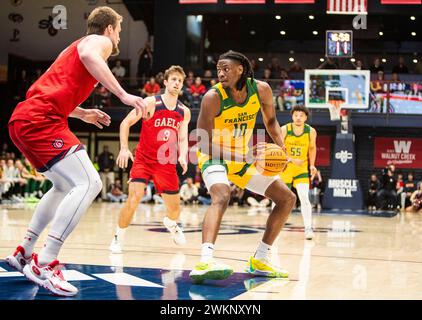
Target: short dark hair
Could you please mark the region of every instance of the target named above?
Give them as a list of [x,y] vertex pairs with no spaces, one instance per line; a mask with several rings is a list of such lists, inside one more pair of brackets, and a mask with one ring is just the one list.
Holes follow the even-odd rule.
[[254,78],[253,69],[249,60],[246,56],[241,53],[235,51],[229,50],[229,51],[220,55],[219,60],[223,60],[226,59],[238,61],[243,67],[243,72],[241,76],[236,85],[237,90],[241,90],[246,84],[247,79],[249,76],[252,80]]
[[301,112],[305,113],[307,117],[309,116],[309,112],[308,108],[307,108],[303,105],[295,105],[291,110],[291,115],[293,115],[295,111],[296,112]]
[[116,27],[118,22],[123,20],[123,17],[116,12],[116,11],[111,8],[106,6],[101,6],[103,7],[98,7],[93,10],[90,14],[87,20],[87,35],[95,34],[99,35],[103,35],[106,29],[110,25],[112,25],[114,30]]

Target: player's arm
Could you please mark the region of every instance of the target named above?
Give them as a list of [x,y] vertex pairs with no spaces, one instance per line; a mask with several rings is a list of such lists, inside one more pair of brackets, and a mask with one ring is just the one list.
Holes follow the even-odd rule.
[[[213,136],[214,120],[220,111],[221,104],[219,95],[216,90],[209,90],[204,96],[201,102],[200,112],[197,121],[198,137],[199,141],[198,145],[201,152],[208,155],[216,160],[226,160],[231,161],[235,160],[240,162],[245,161],[244,156],[220,147],[218,144],[214,144],[212,140]],[[216,154],[217,150],[220,151]]]
[[284,149],[284,140],[282,136],[280,126],[276,117],[276,113],[275,108],[273,102],[273,95],[272,90],[268,83],[256,80],[261,104],[261,110],[263,117],[264,124],[268,133],[274,142],[274,143],[278,145]]
[[77,118],[87,123],[93,124],[97,126],[98,128],[102,129],[104,125],[109,126],[111,122],[111,117],[106,113],[100,110],[96,109],[84,109],[80,107],[77,107],[71,112],[69,116],[73,118]]
[[96,35],[92,35],[82,40],[78,45],[78,51],[81,62],[86,68],[90,74],[106,88],[119,98],[124,104],[134,107],[136,110],[144,116],[146,116],[145,105],[142,98],[128,94],[121,86],[109,68],[106,62],[113,50],[113,45],[110,39],[104,36]]
[[312,177],[317,173],[317,169],[315,166],[316,157],[317,151],[316,141],[317,133],[315,129],[313,128],[311,128],[310,136],[309,153],[310,169],[311,177]]
[[[135,108],[124,118],[120,125],[119,135],[120,141],[120,149],[119,154],[116,160],[117,165],[121,168],[126,168],[128,165],[129,157],[133,162],[134,158],[129,148],[129,135],[131,126],[135,124],[142,118],[142,114],[137,114]],[[151,112],[151,109],[155,107],[155,98],[146,98],[145,103],[147,108],[147,112]]]
[[188,144],[188,127],[191,117],[191,113],[189,109],[185,107],[184,110],[184,119],[179,129],[178,137],[179,139],[178,143],[179,151],[179,158],[178,160],[183,170],[183,176],[186,172],[187,170],[187,166]]

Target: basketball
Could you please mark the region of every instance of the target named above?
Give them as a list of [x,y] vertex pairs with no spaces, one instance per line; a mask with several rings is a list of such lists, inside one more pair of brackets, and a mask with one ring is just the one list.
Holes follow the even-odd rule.
[[266,176],[274,176],[284,171],[288,161],[286,154],[281,147],[272,143],[268,143],[265,145],[265,149],[261,156],[256,159],[256,167],[260,173]]

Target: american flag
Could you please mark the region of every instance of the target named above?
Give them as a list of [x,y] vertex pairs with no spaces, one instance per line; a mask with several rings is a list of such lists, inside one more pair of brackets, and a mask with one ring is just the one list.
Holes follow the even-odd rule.
[[355,15],[360,14],[367,14],[367,4],[368,0],[327,0],[327,14],[351,14]]

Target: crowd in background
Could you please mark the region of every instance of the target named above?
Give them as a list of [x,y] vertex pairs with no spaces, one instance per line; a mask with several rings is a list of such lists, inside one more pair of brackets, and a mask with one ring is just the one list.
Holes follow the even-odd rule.
[[15,153],[10,151],[7,143],[3,143],[0,158],[0,202],[5,204],[9,203],[38,202],[41,197],[50,189],[52,185],[50,181],[43,176],[42,174],[38,173],[27,159],[17,157]]
[[389,167],[383,169],[380,175],[373,173],[370,179],[366,205],[367,203],[368,210],[372,211],[381,209],[382,210],[399,210],[409,212],[419,212],[422,208],[422,183],[416,181],[413,172],[397,172],[394,165],[390,165]]

